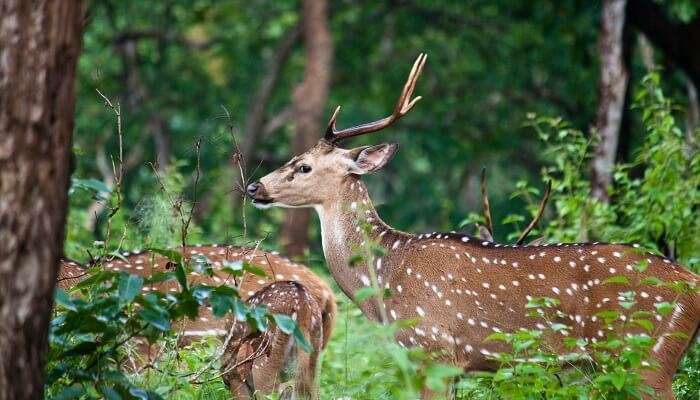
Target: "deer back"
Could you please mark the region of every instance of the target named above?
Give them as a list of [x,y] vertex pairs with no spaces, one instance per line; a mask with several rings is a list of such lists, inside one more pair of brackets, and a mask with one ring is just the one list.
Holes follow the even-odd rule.
[[[247,299],[265,286],[281,280],[292,280],[303,284],[321,308],[324,327],[324,347],[329,339],[336,311],[335,296],[327,283],[305,266],[270,252],[245,247],[214,245],[206,245],[172,249],[189,258],[196,257],[204,258],[212,267],[213,276],[194,270],[186,277],[191,285],[199,283],[215,286],[225,284],[237,287],[243,300]],[[115,258],[101,263],[106,270],[118,272],[123,271],[146,278],[155,273],[167,271],[174,267],[173,263],[162,255],[147,251],[123,254],[124,259]],[[214,318],[211,307],[202,307],[196,320],[185,320],[176,327],[184,337],[198,337],[206,335],[225,334],[226,320]],[[70,288],[84,276],[85,268],[72,260],[61,260],[58,287]],[[242,277],[235,278],[221,269],[226,263],[244,261],[262,270],[266,276],[259,276],[248,272]],[[179,283],[173,280],[143,286],[142,292],[157,291],[164,293],[180,291]]]

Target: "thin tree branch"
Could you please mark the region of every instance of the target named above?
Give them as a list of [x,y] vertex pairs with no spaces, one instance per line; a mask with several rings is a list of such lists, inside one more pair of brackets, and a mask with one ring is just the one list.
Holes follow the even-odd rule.
[[552,182],[549,180],[545,192],[536,215],[530,223],[522,233],[516,242],[516,245],[522,245],[529,234],[532,230],[538,223],[542,216],[546,207],[551,191]]

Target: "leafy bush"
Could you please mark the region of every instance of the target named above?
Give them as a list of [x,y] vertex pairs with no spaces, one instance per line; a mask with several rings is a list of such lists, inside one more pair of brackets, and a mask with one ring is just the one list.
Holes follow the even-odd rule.
[[[269,314],[265,306],[248,306],[241,298],[237,290],[227,285],[213,286],[201,284],[189,285],[186,276],[193,271],[213,277],[213,265],[205,258],[187,258],[176,251],[152,247],[147,250],[167,257],[174,265],[174,269],[156,273],[147,278],[122,272],[109,271],[103,268],[103,259],[123,258],[118,249],[127,241],[142,247],[148,244],[175,244],[187,239],[192,225],[188,220],[191,208],[180,194],[183,178],[174,167],[163,177],[158,177],[162,189],[150,196],[138,213],[140,217],[135,223],[125,222],[118,211],[121,206],[121,195],[99,181],[75,179],[71,193],[77,195],[91,194],[92,198],[106,203],[109,212],[104,240],[85,245],[69,241],[68,247],[76,254],[86,253],[97,255],[86,279],[71,288],[70,294],[61,289],[56,289],[55,297],[56,309],[51,325],[49,338],[50,346],[47,365],[47,397],[62,399],[88,398],[130,399],[191,398],[190,394],[195,393],[202,399],[227,390],[218,376],[218,355],[211,351],[211,342],[182,351],[176,346],[177,332],[173,327],[175,321],[197,318],[200,306],[211,306],[215,318],[232,318],[247,323],[255,330],[266,331],[271,323],[292,335],[305,351],[310,351],[309,344],[290,316]],[[241,261],[224,264],[221,270],[238,279],[245,273],[264,274],[259,268]],[[164,360],[142,360],[141,344],[163,348]],[[143,287],[156,285],[166,281],[176,281],[181,289],[176,292],[142,291]],[[152,374],[134,373],[133,367],[145,365],[161,372]],[[195,375],[202,380],[196,384],[189,381],[193,366],[202,370]],[[174,374],[183,364],[190,373]],[[121,233],[117,238],[112,235],[111,229]]]
[[[640,112],[647,134],[632,163],[618,165],[615,170],[613,186],[609,190],[611,202],[603,203],[590,196],[590,182],[587,171],[596,137],[589,138],[560,119],[529,116],[529,125],[535,128],[543,142],[547,145],[545,152],[553,161],[542,170],[543,181],[552,181],[552,198],[553,208],[550,219],[541,233],[550,241],[568,242],[575,241],[600,241],[635,243],[668,255],[695,270],[700,263],[700,220],[697,216],[697,208],[700,203],[700,152],[687,141],[675,121],[673,104],[664,95],[659,86],[659,75],[654,73],[645,78],[635,97],[635,108]],[[528,199],[530,194],[537,194],[538,190],[520,181],[515,195]],[[538,205],[530,204],[533,212]]]

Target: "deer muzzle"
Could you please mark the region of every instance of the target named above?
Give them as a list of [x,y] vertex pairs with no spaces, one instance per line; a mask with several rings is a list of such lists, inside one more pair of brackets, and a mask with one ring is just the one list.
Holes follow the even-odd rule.
[[247,186],[246,190],[246,194],[253,200],[253,204],[260,205],[264,205],[272,203],[273,199],[269,196],[265,188],[261,182],[254,182]]

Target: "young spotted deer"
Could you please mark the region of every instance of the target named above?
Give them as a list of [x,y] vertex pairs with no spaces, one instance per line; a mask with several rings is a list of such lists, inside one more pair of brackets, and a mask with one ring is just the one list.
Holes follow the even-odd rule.
[[[205,258],[213,267],[213,277],[192,270],[188,276],[188,283],[193,284],[201,283],[215,286],[227,284],[237,287],[242,298],[249,302],[260,290],[269,292],[270,286],[291,280],[304,286],[304,295],[310,296],[313,301],[303,300],[295,310],[307,307],[303,311],[304,315],[315,315],[313,324],[307,324],[305,334],[311,338],[313,361],[305,361],[308,355],[291,351],[286,345],[282,347],[281,339],[272,342],[264,359],[255,361],[255,368],[263,376],[276,376],[280,374],[279,367],[288,365],[298,358],[297,367],[308,366],[294,373],[300,377],[301,391],[315,393],[315,389],[308,389],[308,384],[316,382],[309,379],[308,371],[311,364],[315,368],[318,353],[328,344],[336,312],[335,298],[328,284],[306,267],[275,254],[250,248],[218,245],[204,246],[191,246],[173,249],[189,257]],[[153,273],[167,271],[173,264],[164,256],[150,252],[124,253],[124,260],[116,258],[102,263],[103,267],[112,271],[123,271],[149,278]],[[215,319],[210,307],[201,307],[197,320],[185,320],[175,325],[183,342],[187,343],[207,336],[218,336],[225,338],[229,333],[228,319]],[[57,283],[58,287],[69,289],[86,277],[87,269],[73,260],[61,260]],[[245,261],[266,272],[264,277],[248,274],[236,279],[219,270],[225,262]],[[142,291],[174,292],[179,290],[179,283],[171,280],[143,287]],[[283,302],[294,293],[290,292],[283,297],[266,301],[274,313],[282,313],[289,306]],[[244,348],[249,348],[257,339],[238,339]],[[250,386],[262,393],[267,393],[266,381],[259,381],[262,387]],[[146,356],[150,359],[155,350],[143,347]],[[274,359],[279,355],[286,355],[284,360]],[[312,340],[318,336],[320,341]]]
[[[277,327],[270,327],[267,332],[252,331],[247,323],[234,322],[232,339],[223,354],[221,361],[224,380],[237,400],[252,399],[256,393],[265,394],[276,392],[282,394],[282,398],[307,399],[318,400],[317,369],[322,344],[321,309],[307,288],[298,282],[290,281],[281,281],[269,285],[258,291],[246,301],[249,305],[266,306],[269,312],[289,316],[296,321],[298,327],[311,346],[312,351],[308,353],[299,350],[292,335],[287,334]],[[295,375],[294,386],[290,393],[285,386],[286,378],[285,373],[289,370],[293,370]]]
[[[601,318],[595,314],[604,310],[621,310],[617,297],[633,288],[627,283],[604,283],[608,277],[623,275],[634,285],[645,277],[655,276],[664,281],[687,281],[697,285],[700,276],[665,258],[643,252],[633,246],[618,244],[590,243],[531,246],[504,245],[455,233],[431,233],[415,235],[394,229],[382,221],[373,206],[361,176],[379,170],[391,160],[397,149],[396,143],[345,149],[338,146],[338,142],[347,138],[381,130],[404,116],[421,97],[412,99],[412,92],[425,61],[425,54],[416,60],[391,117],[338,131],[335,126],[338,110],[333,114],[324,137],[310,149],[248,187],[247,192],[257,207],[313,207],[320,217],[323,250],[331,273],[343,291],[352,298],[357,291],[371,284],[369,268],[374,269],[379,284],[389,289],[392,295],[380,305],[373,298],[358,303],[365,316],[375,320],[380,318],[380,306],[384,307],[390,320],[419,318],[420,323],[397,333],[398,342],[406,346],[418,346],[444,355],[444,359],[468,371],[491,370],[498,366],[492,355],[509,350],[501,343],[483,340],[494,332],[512,332],[521,329],[545,329],[540,319],[527,317],[526,305],[532,298],[553,297],[560,299],[559,314],[551,323],[570,325],[565,334],[595,342],[606,336]],[[666,398],[672,398],[671,378],[700,321],[700,296],[695,292],[678,294],[664,286],[643,286],[633,310],[650,311],[656,327],[652,334],[657,341],[651,354],[661,367],[645,373],[645,382]],[[368,224],[370,238],[385,248],[386,253],[369,265],[350,266],[348,261],[367,235],[362,228]],[[654,304],[667,301],[674,304],[673,312],[666,315],[656,313]],[[546,340],[557,351],[564,352],[560,333],[552,334]],[[643,273],[634,269],[640,262],[648,265]],[[433,394],[425,392],[422,397],[429,398]]]

